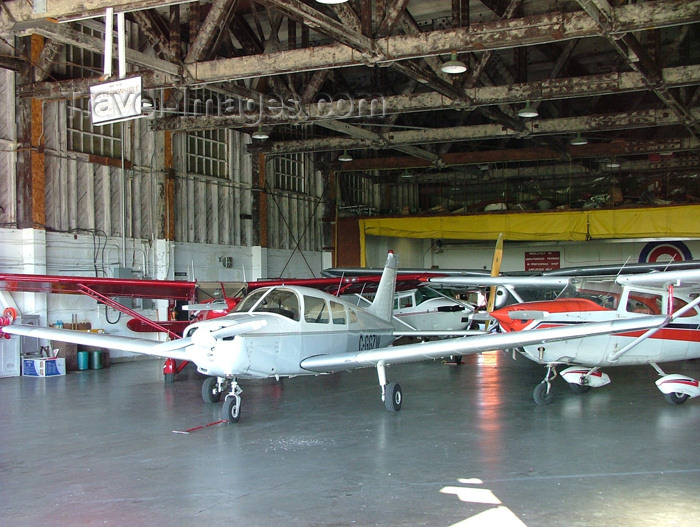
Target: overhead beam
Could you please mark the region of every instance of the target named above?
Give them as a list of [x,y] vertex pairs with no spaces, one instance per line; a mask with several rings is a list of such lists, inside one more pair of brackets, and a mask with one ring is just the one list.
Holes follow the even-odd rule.
[[191,44],[184,62],[189,63],[197,62],[205,58],[207,54],[212,52],[215,42],[220,38],[222,31],[227,25],[237,8],[239,0],[214,0],[208,13],[206,18],[200,27],[194,42]]
[[104,17],[106,8],[110,7],[114,8],[114,12],[128,12],[182,4],[193,0],[91,0],[87,3],[73,0],[55,0],[39,3],[28,2],[24,0],[3,0],[4,6],[0,13],[0,30],[17,30],[26,29],[34,22],[46,19],[54,19],[63,22],[80,19]]
[[[343,39],[346,43],[315,47],[312,52],[306,49],[282,51],[249,57],[239,57],[196,63],[185,67],[192,78],[204,82],[241,79],[321,69],[387,63],[394,61],[428,57],[453,52],[473,52],[549,43],[568,39],[600,36],[600,26],[583,11],[568,13],[550,13],[536,16],[472,25],[468,28],[455,28],[409,35],[396,35],[376,40],[373,46],[366,37],[358,35],[353,40],[354,48],[347,43],[347,30]],[[651,2],[615,7],[617,23],[612,36],[623,35],[628,32],[696,22],[700,15],[700,0]],[[282,0],[262,0],[272,5],[279,4]],[[362,52],[358,51],[359,38],[362,42]]]
[[360,33],[354,32],[343,24],[298,0],[257,0],[259,4],[275,9],[289,18],[302,22],[308,26],[332,38],[338,42],[350,47],[368,56],[376,56],[374,41],[370,38]]
[[617,14],[607,0],[577,0],[582,9],[597,23],[607,41],[621,55],[631,68],[642,74],[651,91],[673,112],[682,119],[684,125],[692,135],[697,137],[700,133],[700,128],[688,109],[683,106],[668,90],[663,84],[660,69],[656,63],[641,45],[635,35],[631,33],[626,33],[616,38],[614,33],[617,23]]
[[[653,141],[632,141],[618,140],[607,143],[578,146],[568,146],[567,150],[574,159],[618,156],[619,157],[660,153],[674,153],[700,150],[700,141],[694,138],[684,137]],[[446,166],[489,164],[495,163],[502,164],[533,161],[550,161],[558,159],[558,151],[545,147],[532,148],[510,149],[444,153],[440,156],[442,164]],[[342,171],[398,170],[429,167],[432,163],[428,161],[409,157],[388,156],[377,158],[359,158],[342,164]]]
[[[642,111],[594,115],[577,117],[550,119],[532,119],[526,125],[526,135],[496,124],[491,124],[417,130],[397,131],[382,135],[381,140],[334,137],[316,139],[275,142],[248,149],[272,154],[302,152],[311,152],[374,148],[379,149],[395,148],[396,146],[448,142],[459,142],[505,138],[518,138],[606,131],[669,126],[682,124],[682,120],[667,110],[648,110]],[[692,113],[696,118],[700,117],[700,107],[693,109]]]
[[[376,99],[384,116],[405,113],[455,109],[466,109],[530,101],[563,99],[647,90],[643,77],[636,72],[595,75],[585,77],[556,79],[505,86],[477,87],[467,91],[470,102],[469,106],[436,92],[389,96]],[[288,111],[263,111],[262,123],[270,125],[298,122],[310,122],[342,117],[368,117],[357,113],[348,113],[348,108],[342,106],[349,101],[338,102],[334,105],[311,104],[309,100],[303,101],[300,107],[293,107]],[[154,129],[177,131],[229,127],[252,126],[250,120],[245,115],[212,115],[208,116],[170,117],[156,119],[153,123]],[[667,86],[672,87],[690,86],[700,84],[700,64],[663,69],[662,76]],[[19,87],[21,96],[45,97],[48,83]],[[261,99],[257,94],[240,93],[242,97]],[[360,101],[351,101],[357,105]]]
[[[28,31],[28,34],[37,34],[61,43],[89,50],[100,54],[104,53],[104,42],[102,39],[90,36],[80,31],[73,30],[67,24],[58,24],[54,22],[45,21],[42,23],[38,24]],[[129,48],[127,48],[125,54],[128,62],[134,64],[154,70],[174,75],[180,74],[180,69],[178,65],[153,57]],[[117,47],[115,43],[114,48],[114,56],[117,56]]]

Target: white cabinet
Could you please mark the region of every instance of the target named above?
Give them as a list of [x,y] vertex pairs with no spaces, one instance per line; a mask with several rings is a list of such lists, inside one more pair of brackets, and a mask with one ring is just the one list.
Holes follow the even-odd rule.
[[20,376],[20,338],[17,336],[12,336],[10,339],[0,338],[0,377],[5,377]]
[[[38,339],[31,337],[25,337],[13,336],[9,339],[4,338],[0,336],[0,377],[11,377],[20,375],[21,357],[21,353],[32,353],[38,356],[39,348],[39,343]],[[18,324],[31,325],[39,325],[39,315],[26,315],[21,317],[17,321]]]

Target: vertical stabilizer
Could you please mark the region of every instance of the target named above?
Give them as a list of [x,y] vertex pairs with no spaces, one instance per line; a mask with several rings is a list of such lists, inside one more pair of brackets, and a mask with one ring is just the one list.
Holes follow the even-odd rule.
[[373,302],[366,310],[372,314],[386,321],[391,321],[393,313],[393,305],[397,272],[397,260],[392,251],[389,251],[385,267]]

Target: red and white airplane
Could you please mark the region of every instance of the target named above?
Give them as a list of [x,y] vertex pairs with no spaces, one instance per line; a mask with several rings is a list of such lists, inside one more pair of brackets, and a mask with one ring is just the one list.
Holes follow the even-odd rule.
[[[556,377],[558,366],[569,366],[558,374],[578,393],[610,383],[610,377],[600,370],[604,367],[649,364],[661,375],[656,384],[669,403],[680,404],[700,394],[699,380],[677,374],[666,374],[658,363],[700,358],[700,269],[654,272],[613,277],[572,277],[556,299],[512,304],[490,312],[505,333],[527,335],[534,331],[557,328],[564,333],[577,331],[591,324],[604,322],[656,320],[648,329],[588,336],[584,332],[581,338],[525,344],[517,347],[524,356],[547,367],[545,378],[534,390],[533,397],[537,404],[548,404],[551,400],[551,382]],[[550,288],[562,286],[561,277],[497,277],[476,279],[481,286],[523,285]],[[475,279],[454,277],[431,279],[436,282],[464,285],[472,284]]]

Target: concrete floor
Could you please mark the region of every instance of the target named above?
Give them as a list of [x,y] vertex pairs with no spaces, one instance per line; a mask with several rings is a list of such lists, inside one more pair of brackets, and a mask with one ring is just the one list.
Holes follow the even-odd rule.
[[[459,368],[434,362],[390,367],[389,380],[402,383],[405,407],[397,414],[384,411],[374,370],[273,381],[244,381],[242,417],[237,425],[219,424],[184,434],[172,433],[219,420],[221,405],[201,401],[199,375],[188,367],[174,384],[163,384],[160,361],[121,363],[104,370],[73,372],[62,378],[0,378],[0,522],[4,527],[36,525],[69,526],[211,525],[368,526],[555,526],[694,526],[700,517],[700,400],[692,400],[681,406],[669,406],[653,384],[655,373],[650,367],[610,369],[613,384],[579,396],[557,379],[553,404],[538,408],[530,398],[533,387],[544,375],[544,369],[523,359],[515,361],[501,352],[468,358]],[[700,377],[700,360],[667,365],[666,371]]]

